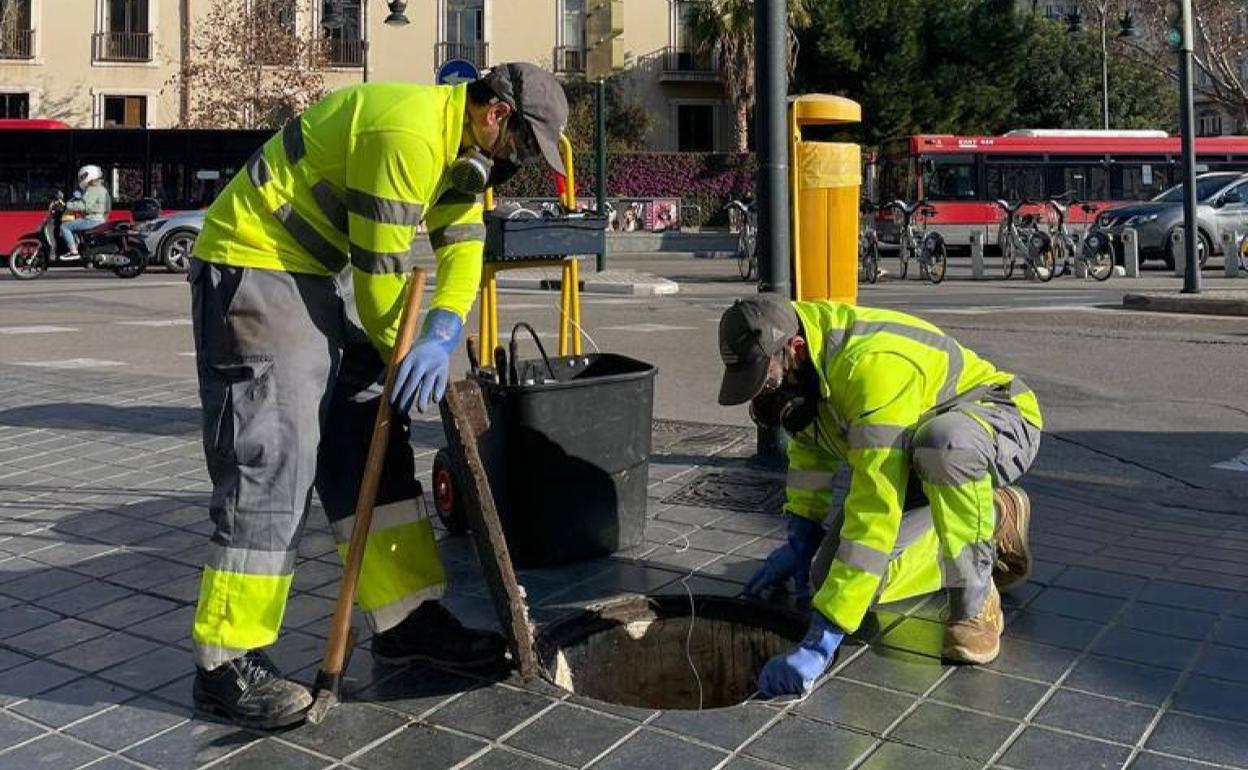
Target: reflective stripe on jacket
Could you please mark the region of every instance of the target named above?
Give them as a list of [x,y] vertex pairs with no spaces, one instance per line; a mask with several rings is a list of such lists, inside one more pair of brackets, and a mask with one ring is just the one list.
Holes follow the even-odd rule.
[[794,302],[820,381],[822,401],[815,423],[790,442],[786,511],[821,522],[831,510],[833,477],[843,461],[850,466],[850,487],[844,503],[840,550],[822,587],[816,587],[815,604],[846,631],[856,630],[876,594],[897,537],[910,471],[909,434],[924,415],[965,400],[979,400],[989,393],[1006,395],[1027,422],[1042,429],[1042,419],[1035,394],[1013,375],[999,370],[928,322],[903,313],[830,302]]
[[437,258],[437,285],[431,305],[466,316],[479,285],[485,232],[479,199],[450,190],[446,170],[459,153],[466,99],[466,86],[427,86],[386,83],[354,86],[333,93],[290,122],[258,150],[210,207],[194,251],[198,258],[219,264],[323,275],[334,274],[351,265],[355,299],[361,321],[377,348],[385,352],[394,344],[417,226],[424,220]]

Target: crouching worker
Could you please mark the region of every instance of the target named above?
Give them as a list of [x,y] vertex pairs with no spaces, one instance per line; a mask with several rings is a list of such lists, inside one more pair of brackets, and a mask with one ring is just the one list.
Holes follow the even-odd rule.
[[[770,294],[737,301],[721,318],[719,340],[725,371],[718,402],[725,405],[748,403],[757,424],[785,429],[789,436],[786,506],[789,536],[752,578],[745,592],[756,597],[793,579],[799,599],[810,598],[811,618],[808,634],[796,648],[768,660],[759,677],[759,691],[767,697],[805,693],[826,670],[844,636],[857,630],[870,606],[945,590],[950,605],[941,654],[950,661],[981,664],[997,658],[1004,625],[999,592],[1025,582],[1032,563],[1028,547],[1029,498],[1012,485],[1028,470],[1038,451],[1042,422],[1036,395],[1014,375],[999,370],[926,321],[902,313],[833,302],[788,302]],[[825,521],[832,504],[832,481],[842,463],[848,463],[851,483],[841,512]]]

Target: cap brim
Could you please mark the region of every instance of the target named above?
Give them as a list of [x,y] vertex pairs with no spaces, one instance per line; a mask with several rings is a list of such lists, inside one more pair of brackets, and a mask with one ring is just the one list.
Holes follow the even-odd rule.
[[558,137],[549,133],[545,124],[541,125],[526,118],[526,121],[546,163],[553,170],[562,176],[566,176],[566,169],[558,145]]
[[725,367],[724,377],[722,381],[718,399],[720,405],[729,406],[742,404],[754,398],[763,387],[766,382],[769,365],[768,359],[761,358],[756,360]]

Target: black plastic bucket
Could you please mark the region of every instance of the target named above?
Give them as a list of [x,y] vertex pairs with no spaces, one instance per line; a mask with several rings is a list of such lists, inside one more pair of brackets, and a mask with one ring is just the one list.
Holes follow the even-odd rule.
[[519,567],[548,566],[605,555],[641,544],[643,538],[652,425],[655,366],[623,355],[600,353],[588,355],[550,358],[553,379],[543,359],[523,360],[518,367],[520,385],[501,386],[484,373],[481,378],[492,425],[480,442],[484,464],[513,562]]

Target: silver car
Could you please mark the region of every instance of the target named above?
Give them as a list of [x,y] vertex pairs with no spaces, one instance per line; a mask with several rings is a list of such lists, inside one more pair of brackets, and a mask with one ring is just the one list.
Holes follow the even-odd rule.
[[[1097,223],[1100,229],[1121,237],[1123,229],[1132,228],[1138,233],[1140,259],[1162,259],[1173,270],[1175,257],[1172,234],[1183,226],[1183,185],[1176,185],[1149,201],[1107,209],[1098,216]],[[1204,266],[1209,256],[1222,254],[1224,232],[1248,232],[1248,175],[1240,172],[1216,172],[1199,175],[1195,183],[1198,202],[1197,215],[1199,234],[1198,253],[1200,264]]]
[[162,264],[171,272],[183,273],[189,269],[189,260],[195,240],[202,229],[205,210],[179,212],[167,217],[162,217],[143,224],[144,238],[153,264]]

